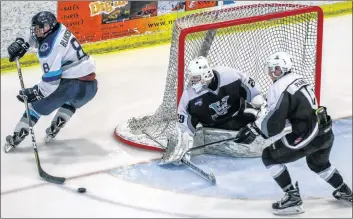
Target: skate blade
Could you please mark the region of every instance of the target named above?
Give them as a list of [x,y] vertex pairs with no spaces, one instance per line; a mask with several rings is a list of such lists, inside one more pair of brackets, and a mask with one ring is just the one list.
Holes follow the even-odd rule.
[[49,144],[52,140],[53,138],[51,136],[47,135],[44,140],[46,144]]
[[305,212],[303,205],[299,205],[301,206],[296,206],[290,207],[283,209],[273,209],[273,214],[276,215],[281,216],[294,215],[301,214]]
[[342,197],[338,197],[334,196],[334,198],[336,198],[339,202],[347,204],[345,203],[349,203],[352,204],[352,198],[347,198],[349,197],[346,198]]
[[7,143],[4,145],[4,152],[7,153],[9,152],[13,149],[15,148],[11,145]]

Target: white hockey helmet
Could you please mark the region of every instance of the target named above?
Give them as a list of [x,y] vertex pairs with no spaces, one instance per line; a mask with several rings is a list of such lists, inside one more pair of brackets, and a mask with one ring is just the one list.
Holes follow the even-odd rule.
[[271,55],[270,55],[266,61],[266,65],[265,69],[266,73],[270,74],[271,75],[275,78],[278,78],[282,76],[286,73],[292,70],[292,64],[293,60],[291,55],[286,52],[277,52]]
[[209,62],[205,57],[201,56],[200,56],[190,61],[189,65],[187,69],[187,76],[191,82],[193,87],[195,88],[199,88],[203,86],[208,85],[214,77],[214,74]]

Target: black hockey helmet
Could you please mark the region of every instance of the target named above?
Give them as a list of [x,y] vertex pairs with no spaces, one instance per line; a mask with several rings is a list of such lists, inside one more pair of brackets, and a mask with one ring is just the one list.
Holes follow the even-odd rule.
[[48,11],[42,11],[33,16],[31,22],[31,38],[37,42],[39,42],[45,39],[49,33],[51,33],[58,23],[56,18],[54,14]]

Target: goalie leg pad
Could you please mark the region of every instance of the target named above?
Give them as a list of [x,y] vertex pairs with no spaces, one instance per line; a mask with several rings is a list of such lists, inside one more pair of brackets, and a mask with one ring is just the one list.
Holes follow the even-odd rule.
[[186,132],[183,132],[178,128],[177,127],[175,135],[171,136],[168,141],[166,152],[165,152],[159,165],[162,165],[170,163],[178,164],[184,156],[188,150],[192,147],[193,143],[193,136]]

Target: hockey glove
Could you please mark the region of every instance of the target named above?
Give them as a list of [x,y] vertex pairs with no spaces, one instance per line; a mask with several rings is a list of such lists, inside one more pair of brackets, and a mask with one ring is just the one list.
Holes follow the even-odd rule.
[[248,124],[248,125],[244,127],[241,129],[240,130],[236,136],[234,142],[238,143],[251,144],[259,134],[258,133],[252,124]]
[[19,91],[19,95],[17,95],[17,99],[22,102],[24,102],[24,98],[26,98],[28,103],[30,103],[44,98],[44,96],[39,89],[37,85],[36,85],[32,88],[28,88],[23,91],[21,90]]
[[15,42],[12,43],[8,48],[9,57],[9,61],[12,62],[14,61],[16,57],[20,57],[19,58],[23,57],[25,53],[29,50],[30,45],[26,42],[25,42],[23,38],[16,38]]

